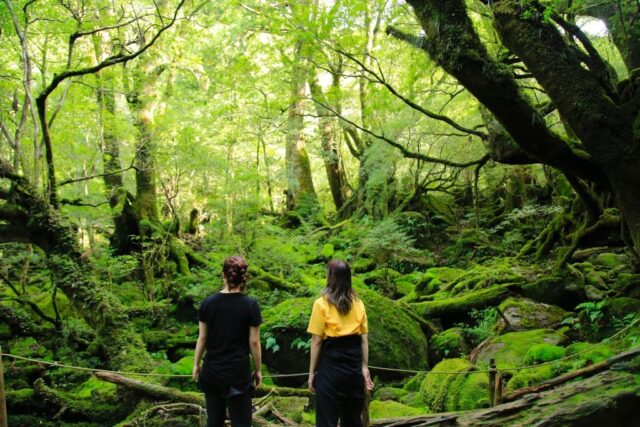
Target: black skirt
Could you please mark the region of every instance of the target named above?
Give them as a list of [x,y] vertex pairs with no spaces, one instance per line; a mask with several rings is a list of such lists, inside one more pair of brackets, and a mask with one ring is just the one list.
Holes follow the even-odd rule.
[[364,378],[362,372],[362,340],[361,335],[350,335],[342,337],[330,337],[323,340],[316,376],[316,387],[319,392],[325,393],[339,399],[364,396]]

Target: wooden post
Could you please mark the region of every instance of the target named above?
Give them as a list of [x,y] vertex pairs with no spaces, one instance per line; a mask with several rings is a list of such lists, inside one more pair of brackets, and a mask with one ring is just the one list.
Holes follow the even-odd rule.
[[361,415],[361,419],[363,427],[369,427],[370,425],[369,408],[371,397],[371,392],[365,388],[364,395],[364,402],[362,411]]
[[502,391],[503,376],[501,372],[497,372],[495,381],[494,390],[494,401],[492,406],[496,406],[501,404],[502,402]]
[[491,358],[489,366],[489,384],[490,404],[492,407],[495,406],[495,401],[496,381],[496,375],[497,371],[496,368],[495,359]]
[[4,382],[4,372],[2,358],[2,349],[0,345],[0,427],[8,427],[8,421],[6,405],[6,398]]

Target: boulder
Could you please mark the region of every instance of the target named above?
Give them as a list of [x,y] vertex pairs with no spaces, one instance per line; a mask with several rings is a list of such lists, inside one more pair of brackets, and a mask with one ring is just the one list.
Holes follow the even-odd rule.
[[431,372],[427,374],[421,385],[420,392],[424,402],[430,412],[455,411],[460,411],[481,408],[489,406],[489,381],[486,373],[473,373],[475,367],[469,360],[458,358],[444,360],[437,364]]
[[465,339],[463,329],[459,327],[453,327],[433,336],[432,336],[429,342],[429,361],[430,365],[434,365],[446,358],[456,358],[470,353],[471,349],[468,343]]
[[551,329],[536,329],[531,331],[513,332],[487,339],[471,352],[470,359],[472,363],[489,363],[491,359],[495,359],[498,369],[503,368],[511,368],[525,365],[525,358],[530,348],[538,344],[545,344],[558,345],[563,343],[568,339],[562,331],[555,331]]
[[559,326],[567,313],[561,308],[556,306],[543,303],[539,303],[527,298],[516,298],[512,297],[507,299],[500,304],[499,309],[503,316],[498,320],[497,329],[499,332],[506,331],[522,331],[543,328],[554,328]]
[[[420,369],[427,367],[427,340],[419,324],[392,301],[367,289],[358,289],[357,293],[365,303],[369,325],[369,365],[391,368]],[[299,373],[308,371],[310,335],[306,332],[314,298],[291,298],[265,311],[262,338],[264,362],[273,373]],[[277,385],[302,385],[306,380],[306,376],[275,379]],[[372,372],[377,376],[391,376],[386,371]]]

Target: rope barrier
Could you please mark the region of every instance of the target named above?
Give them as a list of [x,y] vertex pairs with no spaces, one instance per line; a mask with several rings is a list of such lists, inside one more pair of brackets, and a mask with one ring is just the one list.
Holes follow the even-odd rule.
[[[14,355],[9,353],[0,352],[0,356],[29,362],[42,364],[50,366],[92,372],[101,372],[124,375],[135,376],[163,377],[176,378],[189,378],[193,375],[183,374],[148,373],[110,370],[77,366]],[[640,322],[640,317],[638,317],[622,329],[611,336],[585,349],[567,356],[551,361],[528,366],[524,366],[509,368],[497,368],[497,371],[517,371],[536,368],[568,360],[589,352],[605,343],[613,340]],[[382,371],[417,374],[422,373],[427,373],[445,375],[463,375],[483,373],[487,374],[493,371],[490,369],[480,369],[464,372],[452,372],[425,370],[416,370],[392,368],[381,367],[369,365],[370,369]],[[263,375],[263,378],[278,378],[307,376],[308,372],[303,373],[277,374]],[[639,346],[633,349],[640,348]]]

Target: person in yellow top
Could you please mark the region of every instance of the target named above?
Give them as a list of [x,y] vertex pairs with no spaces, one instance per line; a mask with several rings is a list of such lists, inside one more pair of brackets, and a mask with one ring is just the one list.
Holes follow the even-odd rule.
[[345,261],[331,260],[327,267],[327,284],[320,298],[315,300],[307,331],[312,334],[309,376],[308,382],[310,391],[316,392],[316,427],[336,427],[339,419],[341,427],[362,427],[361,414],[364,401],[364,389],[372,390],[373,386],[368,367],[368,323],[364,304],[352,288],[350,267]]

